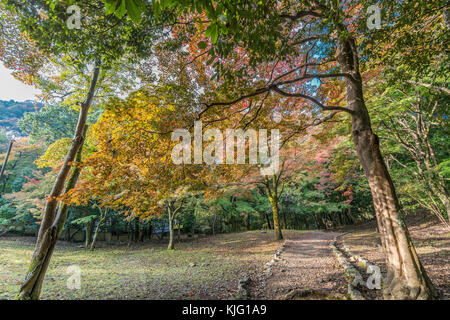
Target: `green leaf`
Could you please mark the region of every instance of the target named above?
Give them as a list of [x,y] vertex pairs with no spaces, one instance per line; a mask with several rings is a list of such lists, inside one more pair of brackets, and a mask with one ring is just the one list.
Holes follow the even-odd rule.
[[198,44],[198,48],[202,50],[206,49],[207,45],[208,44],[204,41],[200,41]]
[[215,55],[211,56],[211,57],[207,62],[206,64],[209,65],[213,63],[216,58],[216,56]]
[[106,0],[105,5],[105,14],[108,15],[114,13],[116,10],[117,4],[118,6],[118,1],[121,1],[119,0]]
[[214,25],[212,24],[210,24],[205,31],[205,36],[207,37],[211,36],[212,32],[214,28]]
[[126,14],[127,10],[126,5],[126,1],[124,0],[118,0],[121,1],[120,5],[116,10],[114,13],[119,19],[123,17]]
[[213,30],[212,31],[211,36],[211,40],[214,45],[217,41],[218,37],[218,29],[217,25],[215,25]]
[[142,4],[140,0],[126,0],[126,2],[127,12],[132,21],[136,23],[139,23],[141,19],[143,10]]

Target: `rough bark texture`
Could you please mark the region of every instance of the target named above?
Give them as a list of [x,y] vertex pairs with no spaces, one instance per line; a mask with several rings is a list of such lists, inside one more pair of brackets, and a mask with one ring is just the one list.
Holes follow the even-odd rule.
[[275,238],[276,240],[280,240],[284,238],[283,237],[281,229],[279,213],[278,204],[278,199],[272,198],[271,196],[270,200],[272,208],[273,216],[273,222],[275,233]]
[[26,277],[16,297],[19,300],[35,300],[39,299],[43,281],[58,237],[58,231],[62,228],[61,223],[65,222],[64,216],[63,207],[61,207],[60,214],[56,215],[56,211],[58,204],[58,197],[62,194],[66,180],[74,160],[84,141],[84,137],[85,127],[88,111],[93,99],[96,86],[100,70],[100,64],[98,61],[95,67],[88,94],[86,99],[81,105],[77,125],[72,143],[64,162],[56,179],[47,201],[39,231],[34,252],[29,267]]
[[420,262],[408,232],[407,228],[402,219],[402,214],[391,178],[385,164],[380,151],[378,137],[373,133],[368,112],[363,98],[362,81],[359,70],[357,50],[354,39],[348,38],[340,41],[338,53],[338,61],[344,72],[350,74],[352,79],[346,78],[348,108],[352,110],[352,135],[358,156],[369,182],[373,199],[377,220],[382,237],[383,247],[385,251],[388,273],[384,283],[384,294],[386,299],[429,299],[436,296],[436,292],[423,267]]
[[272,208],[273,216],[273,223],[275,234],[275,240],[279,240],[283,239],[281,228],[278,203],[280,195],[282,194],[282,190],[278,191],[278,187],[280,175],[273,175],[272,179],[266,178],[264,185],[265,185],[267,195]]

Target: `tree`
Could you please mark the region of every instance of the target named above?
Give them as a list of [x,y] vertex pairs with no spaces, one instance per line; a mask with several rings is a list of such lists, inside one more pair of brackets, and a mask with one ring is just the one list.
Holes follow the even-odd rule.
[[[375,121],[379,122],[381,136],[386,142],[386,150],[387,158],[393,162],[391,166],[399,166],[403,174],[412,178],[411,185],[420,186],[408,192],[409,196],[434,213],[442,223],[448,226],[445,216],[450,217],[450,202],[444,172],[444,167],[448,157],[448,152],[436,152],[436,150],[446,150],[440,146],[446,139],[446,121],[445,116],[448,112],[448,100],[445,94],[440,94],[433,90],[407,84],[403,86],[399,85],[388,88],[373,98],[374,109],[379,113],[375,117]],[[406,160],[404,154],[408,155]],[[421,196],[425,192],[425,197]]]
[[89,199],[96,198],[101,199],[101,206],[123,211],[130,219],[145,219],[160,215],[167,211],[170,233],[169,249],[173,249],[174,222],[180,211],[183,199],[193,189],[202,187],[201,166],[197,166],[189,169],[182,165],[173,164],[171,152],[176,143],[171,140],[171,131],[178,127],[183,127],[183,119],[170,103],[170,94],[164,95],[153,87],[150,86],[132,93],[124,100],[114,99],[110,101],[100,119],[93,127],[93,134],[97,143],[97,150],[86,159],[84,165],[85,175],[80,184],[73,190],[67,193],[67,200],[75,204],[86,203]]
[[279,200],[282,194],[284,189],[284,185],[279,186],[281,174],[275,174],[271,177],[265,177],[264,185],[266,189],[266,192],[272,207],[273,219],[273,224],[276,236],[275,237],[276,240],[280,240],[283,239],[281,228],[279,212]]
[[0,181],[2,180],[6,167],[6,166],[8,162],[9,157],[14,141],[13,139],[10,139],[8,147],[4,160],[3,164],[0,171]]
[[[400,299],[426,299],[436,297],[436,292],[419,259],[404,222],[395,189],[381,153],[378,136],[374,133],[363,93],[364,83],[361,75],[357,33],[354,27],[356,23],[365,24],[364,7],[341,5],[337,2],[309,1],[302,3],[291,1],[278,2],[269,0],[253,4],[243,2],[224,1],[216,1],[215,6],[205,3],[187,4],[181,1],[162,1],[155,4],[162,7],[174,7],[190,22],[200,25],[201,31],[207,23],[205,35],[210,38],[211,49],[207,52],[216,71],[215,77],[242,89],[233,92],[235,98],[223,101],[205,102],[201,114],[217,107],[226,107],[241,101],[270,93],[275,93],[285,97],[305,100],[316,106],[319,115],[331,111],[330,117],[338,112],[346,112],[351,118],[353,141],[361,164],[367,177],[371,191],[386,258],[388,273],[384,290],[385,296]],[[333,78],[345,81],[347,106],[327,104],[311,94],[311,79],[319,83]],[[245,52],[244,65],[236,71],[233,59],[239,59],[238,51]],[[271,64],[273,72],[263,73],[260,65]],[[206,15],[208,22],[202,21],[202,14]],[[262,83],[255,80],[263,78]]]
[[105,220],[107,216],[108,212],[108,208],[103,209],[99,207],[100,214],[99,218],[94,234],[92,241],[90,245],[90,250],[93,251],[95,247],[96,240],[98,236],[99,231],[102,224]]
[[[68,4],[57,1],[35,1],[31,7],[27,1],[7,1],[7,8],[17,17],[18,23],[27,34],[29,42],[35,44],[41,52],[45,52],[51,62],[58,63],[62,66],[71,66],[74,72],[72,83],[82,83],[86,79],[84,75],[87,70],[91,70],[91,78],[87,87],[82,87],[71,99],[79,99],[84,94],[84,101],[79,103],[79,115],[72,143],[50,193],[42,219],[34,253],[26,277],[16,298],[21,299],[38,299],[40,294],[43,280],[57,239],[58,231],[62,229],[65,221],[64,205],[60,203],[58,212],[58,199],[64,191],[64,186],[77,153],[83,144],[83,134],[88,113],[96,92],[98,80],[102,78],[101,71],[102,66],[106,70],[111,67],[127,52],[132,52],[145,55],[149,51],[141,50],[136,50],[137,35],[134,23],[130,21],[113,16],[104,14],[104,7],[102,1],[96,1],[94,6],[91,1],[75,1],[71,4],[76,4],[84,9],[88,20],[80,30],[70,30],[66,20],[66,16]],[[36,82],[40,84],[48,91],[59,87],[37,78]],[[4,51],[2,57],[9,57]],[[36,79],[34,72],[32,79]],[[151,36],[146,39],[151,41]],[[28,65],[32,63],[22,63]]]
[[183,200],[179,201],[179,205],[176,205],[176,199],[170,199],[165,201],[167,209],[168,214],[169,226],[169,239],[168,250],[173,250],[174,248],[174,224],[175,220],[183,205]]

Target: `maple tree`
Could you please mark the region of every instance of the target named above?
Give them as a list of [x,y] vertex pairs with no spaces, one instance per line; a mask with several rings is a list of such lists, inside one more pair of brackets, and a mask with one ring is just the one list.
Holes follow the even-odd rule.
[[[188,234],[234,232],[264,227],[273,228],[276,241],[283,238],[282,228],[332,228],[376,217],[388,271],[384,286],[385,299],[433,299],[438,296],[416,252],[403,217],[408,209],[426,208],[446,224],[449,217],[448,176],[448,71],[446,1],[378,1],[382,16],[381,28],[367,30],[369,1],[281,0],[244,1],[126,0],[40,1],[9,1],[1,2],[0,58],[21,81],[37,85],[42,91],[40,98],[50,104],[20,120],[19,127],[30,136],[12,149],[6,178],[18,177],[16,186],[3,178],[3,187],[10,193],[0,200],[0,225],[11,230],[36,229],[36,217],[42,217],[33,258],[17,299],[38,299],[55,244],[68,218],[69,209],[81,209],[69,221],[86,229],[85,248],[94,249],[100,231],[108,220],[108,230],[126,229],[130,241],[143,239],[144,228],[156,228],[162,237],[168,224],[170,250],[175,248],[175,231],[183,226]],[[71,30],[66,23],[68,6],[74,4],[82,9],[81,29]],[[33,153],[35,164],[25,163],[31,173],[16,170],[17,152],[34,152],[39,148],[39,157]],[[280,170],[267,173],[272,164],[278,138],[280,132]],[[273,159],[261,151],[267,141]],[[270,132],[270,138],[263,139],[263,130]]]
[[[378,137],[373,131],[363,93],[364,83],[361,75],[358,42],[360,34],[357,27],[365,22],[364,9],[368,4],[347,7],[341,6],[339,2],[309,1],[302,3],[287,1],[263,1],[253,4],[244,1],[237,3],[225,0],[216,2],[214,6],[208,2],[159,1],[154,4],[159,8],[174,7],[190,25],[200,24],[199,32],[203,32],[210,39],[209,62],[217,72],[213,78],[224,79],[224,86],[242,89],[232,90],[233,98],[206,102],[200,114],[217,107],[227,107],[241,101],[261,96],[272,92],[284,96],[308,101],[323,113],[331,110],[333,115],[339,112],[346,112],[351,118],[353,139],[359,159],[367,176],[371,190],[388,266],[388,275],[384,292],[385,296],[404,299],[431,298],[436,297],[436,291],[418,258],[403,219],[395,189],[380,150]],[[312,79],[321,82],[334,78],[345,82],[347,106],[329,104],[313,96],[308,89]],[[276,66],[282,61],[281,69],[263,74],[259,66],[268,63]],[[399,26],[405,23],[402,17],[395,19]],[[236,60],[245,62],[236,68]],[[202,21],[202,15],[206,15],[208,22]],[[239,50],[246,55],[237,57]],[[206,46],[199,43],[199,49]],[[259,84],[256,79],[263,79]]]
[[[136,34],[133,21],[122,20],[114,16],[105,16],[103,3],[96,0],[97,6],[93,6],[91,1],[76,1],[71,4],[76,4],[83,8],[89,21],[80,29],[71,30],[66,22],[66,16],[68,4],[57,1],[35,1],[30,9],[28,1],[6,1],[6,12],[13,12],[17,18],[16,28],[26,31],[28,38],[39,50],[47,55],[49,62],[73,70],[72,83],[88,83],[84,87],[77,91],[72,98],[78,100],[79,116],[72,142],[48,198],[42,220],[34,254],[26,278],[16,299],[39,299],[42,284],[57,238],[58,231],[65,223],[64,204],[59,204],[58,198],[64,191],[64,185],[71,169],[71,165],[83,143],[83,133],[88,113],[95,96],[98,82],[102,80],[101,68],[108,70],[129,50],[136,53],[135,57],[139,55],[143,56],[150,54],[148,50],[136,48],[138,34]],[[35,81],[43,85],[43,89],[54,88],[50,82]],[[147,37],[147,44],[151,44],[153,37]],[[91,77],[84,77],[85,72],[92,73]],[[151,16],[147,16],[147,20],[151,22]],[[72,178],[77,170],[73,169]],[[68,76],[62,73],[63,78]],[[46,30],[52,30],[51,34]]]

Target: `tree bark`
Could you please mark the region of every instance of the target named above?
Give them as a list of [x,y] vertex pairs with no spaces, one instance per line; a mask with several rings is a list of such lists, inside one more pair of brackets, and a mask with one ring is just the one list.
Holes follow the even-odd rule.
[[94,220],[87,223],[86,222],[85,228],[86,226],[85,235],[85,248],[88,248],[91,242]]
[[173,250],[174,248],[174,230],[173,221],[173,217],[169,216],[169,239],[168,250]]
[[283,239],[281,228],[280,218],[279,213],[279,205],[278,207],[279,198],[283,191],[283,186],[279,192],[278,187],[279,183],[280,175],[276,175],[274,174],[270,180],[267,176],[264,183],[266,190],[267,195],[272,208],[273,216],[273,223],[275,234],[275,240],[279,240]]
[[278,200],[276,196],[269,196],[269,200],[271,204],[273,215],[273,223],[275,234],[275,239],[278,240],[284,239],[282,234],[280,221],[278,204]]
[[418,257],[403,219],[402,214],[394,187],[380,151],[379,140],[372,130],[370,119],[364,100],[362,86],[362,80],[359,70],[358,57],[355,40],[350,37],[341,36],[338,51],[338,61],[343,71],[351,75],[352,79],[346,78],[348,108],[351,110],[352,128],[352,136],[360,162],[364,169],[372,194],[377,220],[382,237],[382,242],[386,257],[386,262],[388,273],[384,283],[384,296],[388,299],[429,299],[437,296],[436,291],[426,273]]
[[174,221],[177,215],[183,204],[183,200],[181,201],[179,206],[175,208],[175,199],[173,202],[171,201],[168,202],[168,207],[167,205],[169,220],[169,239],[168,250],[173,250],[174,248]]
[[[93,99],[100,71],[100,61],[96,61],[93,76],[91,80],[90,87],[85,101],[81,103],[79,116],[72,144],[67,154],[64,162],[55,181],[51,192],[48,197],[37,239],[35,248],[27,273],[26,277],[18,293],[15,298],[18,300],[35,300],[39,299],[43,281],[58,237],[58,232],[62,227],[66,217],[67,211],[64,214],[64,204],[56,216],[56,211],[58,203],[58,198],[62,193],[66,179],[72,166],[72,163],[83,144],[85,127],[88,111]],[[72,182],[76,183],[77,178]]]
[[14,141],[15,140],[11,139],[7,150],[3,165],[2,166],[0,173],[0,182],[3,177],[6,166],[8,162],[8,157],[9,159],[10,154]]
[[[94,235],[92,241],[90,245],[90,251],[93,251],[95,247],[96,239],[97,239],[101,224],[102,224],[106,217],[107,211],[107,209],[103,210],[105,211],[101,211],[101,213],[99,221],[95,230]],[[99,210],[101,210],[100,208]]]
[[276,235],[276,240],[280,240],[283,239],[283,235],[282,234],[280,221],[278,205],[278,199],[273,199],[272,202],[272,207],[274,218],[274,227]]
[[140,228],[140,224],[138,216],[137,218],[135,218],[134,235],[134,242],[138,242],[139,240]]

